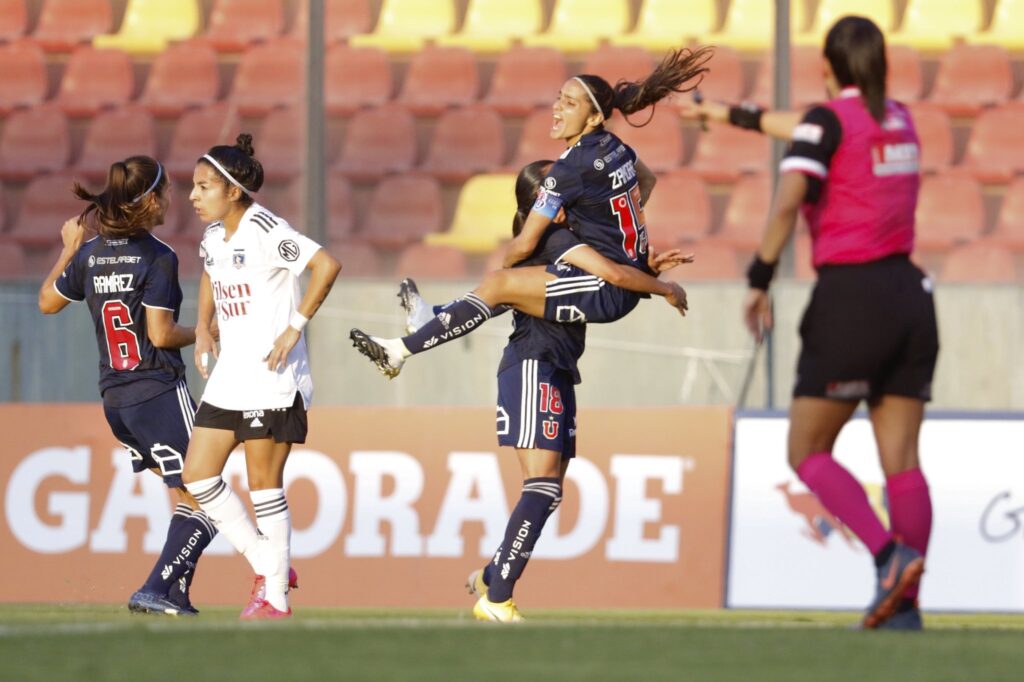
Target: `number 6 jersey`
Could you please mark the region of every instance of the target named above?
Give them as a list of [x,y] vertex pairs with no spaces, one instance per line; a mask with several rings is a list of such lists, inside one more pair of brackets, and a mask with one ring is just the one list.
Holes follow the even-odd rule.
[[312,400],[312,385],[304,335],[289,354],[285,366],[275,373],[268,369],[266,359],[278,337],[287,328],[300,300],[299,276],[320,246],[295,230],[283,219],[254,202],[244,214],[235,233],[226,242],[224,224],[217,222],[207,228],[200,249],[213,294],[215,314],[220,333],[220,352],[201,401],[227,410],[290,408],[298,390],[307,409]]

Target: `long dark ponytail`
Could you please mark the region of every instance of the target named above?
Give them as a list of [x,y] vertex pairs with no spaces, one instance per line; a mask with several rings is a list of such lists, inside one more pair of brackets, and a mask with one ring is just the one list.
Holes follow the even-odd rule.
[[122,239],[151,229],[162,221],[163,208],[159,203],[144,200],[151,193],[161,198],[168,184],[167,177],[159,163],[148,156],[133,156],[111,165],[105,188],[98,194],[91,193],[78,182],[73,183],[73,191],[77,197],[90,203],[81,214],[82,222],[94,228],[105,239]]
[[864,103],[873,118],[879,123],[883,121],[885,113],[887,62],[884,37],[880,29],[869,19],[857,16],[848,16],[839,20],[828,32],[825,43],[824,53],[840,86],[845,87],[853,85],[859,88]]
[[538,160],[528,164],[521,169],[516,177],[515,188],[515,193],[517,204],[517,209],[513,219],[513,236],[518,236],[536,200],[539,189],[550,167],[554,162],[550,160]]

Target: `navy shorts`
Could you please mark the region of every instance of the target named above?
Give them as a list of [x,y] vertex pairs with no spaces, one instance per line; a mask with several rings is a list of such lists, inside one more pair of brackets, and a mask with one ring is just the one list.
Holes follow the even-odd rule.
[[547,272],[555,275],[559,278],[546,283],[545,300],[545,319],[561,323],[604,323],[613,322],[625,316],[635,308],[642,295],[610,284],[598,277],[571,265],[561,264],[547,266]]
[[845,400],[876,399],[884,395],[895,395],[929,401],[939,346],[931,280],[905,256],[893,256],[864,264],[828,265],[819,268],[819,278],[800,325],[801,346],[794,395]]
[[498,375],[498,393],[496,427],[499,445],[523,449],[540,449],[560,452],[563,461],[575,457],[576,441],[576,403],[574,382],[571,375],[549,363],[533,360],[524,360],[508,367]]
[[184,381],[173,389],[131,406],[117,408],[104,406],[105,415],[114,435],[128,450],[131,456],[133,471],[137,473],[149,469],[158,469],[169,488],[183,488],[181,476],[195,415],[196,407]]
[[308,429],[307,412],[301,395],[297,391],[291,407],[285,408],[242,410],[227,410],[205,402],[201,403],[195,419],[196,426],[232,431],[239,442],[270,437],[277,443],[305,443]]

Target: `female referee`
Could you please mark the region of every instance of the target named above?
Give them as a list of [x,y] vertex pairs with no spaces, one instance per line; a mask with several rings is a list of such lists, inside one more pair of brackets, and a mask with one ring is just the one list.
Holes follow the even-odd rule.
[[[767,293],[775,267],[801,207],[810,226],[818,281],[800,327],[802,343],[790,416],[789,462],[804,483],[871,550],[877,570],[877,592],[862,621],[866,628],[921,629],[922,621],[916,599],[932,524],[931,498],[919,463],[918,437],[939,351],[931,281],[908,259],[914,244],[914,217],[919,185],[919,142],[907,107],[886,98],[886,54],[883,33],[868,19],[850,16],[839,20],[828,33],[824,47],[826,88],[832,100],[805,113],[794,128],[792,112],[767,113],[753,108],[700,105],[683,113],[690,118],[705,116],[793,140],[780,168],[782,174],[765,235],[748,273],[750,288],[743,307],[744,322],[757,338],[774,323]],[[866,400],[882,466],[887,480],[891,531],[886,529],[871,507],[859,482],[830,456],[838,434],[861,400]]]
[[[177,324],[183,295],[178,282],[178,259],[174,251],[150,232],[163,221],[169,200],[170,184],[161,164],[148,156],[134,156],[111,165],[105,189],[95,196],[76,183],[74,193],[89,203],[81,215],[65,222],[61,230],[63,249],[39,292],[39,309],[46,314],[58,313],[71,301],[85,301],[94,323],[100,355],[100,388],[106,418],[114,434],[131,455],[134,472],[150,470],[162,477],[167,486],[176,490],[178,500],[161,554],[144,585],[132,595],[127,606],[132,612],[174,615],[196,615],[187,595],[199,556],[216,533],[208,518],[182,484],[182,473],[196,408],[185,383],[185,368],[179,349],[195,343],[194,329]],[[85,241],[87,225],[99,234]]]
[[[251,135],[242,134],[234,146],[214,146],[196,162],[190,199],[199,217],[209,223],[199,251],[206,267],[200,282],[195,360],[202,377],[209,379],[198,410],[184,478],[186,486],[226,538],[250,562],[256,574],[250,600],[240,616],[244,619],[271,619],[291,616],[286,592],[298,582],[290,566],[290,516],[284,490],[283,470],[293,443],[304,443],[307,431],[306,413],[312,398],[312,382],[302,330],[329,293],[342,265],[324,250],[253,199],[263,182],[263,168],[254,155]],[[228,456],[240,442],[244,444],[249,489],[257,520],[254,527],[243,504],[221,477]],[[312,273],[305,293],[300,300],[298,278],[307,268]],[[219,329],[220,351],[210,331],[215,316]],[[210,372],[211,357],[217,360]]]
[[509,305],[526,314],[556,322],[612,322],[629,313],[644,295],[659,294],[684,315],[687,307],[685,292],[674,283],[663,283],[652,277],[648,262],[648,238],[643,206],[655,182],[654,175],[638,160],[634,151],[603,126],[617,108],[626,115],[641,111],[673,93],[691,90],[698,84],[711,54],[710,47],[694,51],[682,50],[671,53],[641,82],[619,82],[614,88],[597,75],[580,75],[566,80],[553,106],[552,138],[564,140],[568,149],[551,168],[519,235],[512,239],[505,262],[506,268],[528,257],[558,212],[563,209],[579,238],[619,267],[607,273],[588,272],[569,265],[510,269],[489,274],[475,291],[468,294],[415,333],[400,339],[381,339],[353,328],[350,336],[356,348],[375,363],[387,377],[397,376],[406,358],[470,333],[489,319],[498,305]]

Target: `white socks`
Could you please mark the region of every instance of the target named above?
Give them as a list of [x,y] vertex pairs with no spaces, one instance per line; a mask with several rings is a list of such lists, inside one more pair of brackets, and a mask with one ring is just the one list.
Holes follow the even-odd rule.
[[250,491],[250,495],[256,514],[258,529],[266,539],[268,559],[273,570],[265,574],[266,582],[266,599],[278,610],[287,611],[288,607],[287,598],[289,569],[290,565],[290,535],[291,531],[290,512],[282,488]]

